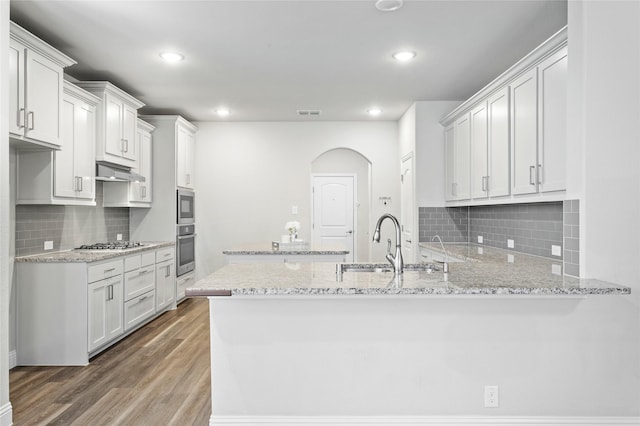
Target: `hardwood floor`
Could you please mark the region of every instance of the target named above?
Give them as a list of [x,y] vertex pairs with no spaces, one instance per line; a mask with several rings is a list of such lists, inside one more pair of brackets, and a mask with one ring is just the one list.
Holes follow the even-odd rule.
[[10,371],[10,398],[13,408],[14,425],[207,425],[211,411],[210,396],[209,333],[208,301],[204,298],[184,300],[176,310],[167,312],[101,354],[91,359],[87,367],[16,367]]

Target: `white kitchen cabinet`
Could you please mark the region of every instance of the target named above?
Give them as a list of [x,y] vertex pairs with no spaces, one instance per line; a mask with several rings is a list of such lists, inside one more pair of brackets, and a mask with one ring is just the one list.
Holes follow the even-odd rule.
[[487,121],[487,103],[483,102],[470,112],[471,121],[470,156],[471,160],[470,171],[470,185],[471,199],[484,198],[488,196],[488,191],[487,184],[489,172],[488,171],[488,144]]
[[62,131],[61,125],[63,86],[63,68],[75,64],[76,62],[17,25],[10,22],[9,61],[9,130],[12,141],[19,145],[34,144],[56,149],[61,145]]
[[95,109],[100,99],[65,80],[62,107],[62,134],[60,150],[48,151],[19,150],[17,154],[17,204],[95,205],[95,161],[94,157],[95,135]]
[[144,182],[132,182],[129,187],[130,193],[129,197],[132,202],[137,203],[152,203],[152,137],[151,133],[155,127],[141,120],[138,120],[138,125],[136,135],[136,142],[139,155],[137,167],[132,170],[145,178]]
[[[90,357],[105,349],[164,311],[175,307],[174,247],[163,247],[156,250],[151,249],[137,254],[117,256],[109,259],[90,263],[72,262],[16,262],[17,361],[18,365],[86,365]],[[164,304],[157,310],[155,297],[157,289],[163,290]],[[170,277],[162,277],[158,284],[155,279],[157,267],[164,273],[169,273]]]
[[156,251],[156,310],[161,310],[174,304],[176,299],[176,288],[174,250],[172,247]]
[[537,193],[538,173],[540,166],[537,160],[537,118],[538,114],[537,93],[537,68],[533,68],[514,80],[509,86],[511,94],[510,118],[511,124],[511,149],[512,191],[513,195]]
[[103,81],[86,81],[76,83],[81,87],[99,97],[102,101],[97,110],[97,129],[96,152],[96,161],[109,163],[128,168],[136,167],[138,155],[136,148],[137,112],[144,104],[109,82]]
[[466,122],[470,122],[470,204],[487,204],[500,197],[499,202],[524,202],[557,201],[565,189],[567,93],[567,28],[565,27],[523,58],[485,87],[440,120],[444,128],[446,164],[445,181],[445,201],[459,205],[466,198],[464,188],[461,184],[460,169],[464,160],[463,142],[467,133]]
[[447,158],[446,157],[447,180],[450,186],[447,188],[448,200],[464,200],[470,198],[470,115],[467,113],[455,121],[453,133],[445,132],[445,139]]
[[503,88],[471,111],[471,198],[476,199],[509,195],[510,191],[509,180],[509,92],[508,88]]
[[123,312],[123,279],[121,274],[116,276],[89,284],[88,289],[88,322],[89,344],[88,351],[91,352],[95,350],[124,333]]
[[182,121],[178,121],[177,126],[177,154],[176,177],[177,186],[192,189],[194,188],[195,139],[195,131],[189,124]]
[[568,49],[565,47],[542,62],[538,67],[538,76],[539,80],[538,89],[538,156],[541,167],[538,172],[539,192],[557,191],[566,189],[566,179],[565,166],[566,162],[567,114],[567,77]]
[[153,126],[139,119],[138,118],[135,142],[138,159],[136,166],[131,169],[133,172],[144,177],[144,181],[121,182],[117,181],[113,182],[105,181],[103,185],[103,207],[135,207],[150,208],[152,204],[152,163],[153,155],[152,136]]
[[191,287],[195,284],[195,272],[189,272],[189,273],[179,276],[176,281],[176,301],[180,302],[186,299],[186,291],[185,293],[186,288]]

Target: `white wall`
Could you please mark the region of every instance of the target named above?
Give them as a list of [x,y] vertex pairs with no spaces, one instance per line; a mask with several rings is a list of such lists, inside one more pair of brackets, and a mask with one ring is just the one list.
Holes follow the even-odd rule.
[[[197,272],[199,278],[208,274],[225,264],[221,251],[250,243],[269,243],[285,233],[284,226],[287,221],[295,219],[301,222],[301,238],[310,241],[310,178],[312,161],[324,152],[337,148],[347,148],[357,151],[371,162],[371,217],[375,220],[384,212],[399,214],[398,123],[394,122],[250,122],[225,123],[200,122],[197,135],[196,180]],[[384,261],[384,244],[375,244],[371,249],[373,261]],[[383,209],[377,200],[382,196],[392,196],[391,208]],[[383,228],[384,239],[395,236],[387,223]],[[299,206],[299,215],[293,216],[290,210],[293,205]]]
[[[3,61],[0,67],[0,93],[5,95],[0,98],[0,248],[0,307],[0,426],[10,425],[12,421],[12,412],[9,400],[9,365],[8,361],[9,345],[9,304],[12,263],[12,256],[10,252],[13,236],[11,229],[11,207],[9,191],[10,173],[9,158],[8,123],[8,90],[9,78],[7,61]],[[8,54],[9,28],[9,2],[1,1],[0,8],[0,53],[5,59]]]

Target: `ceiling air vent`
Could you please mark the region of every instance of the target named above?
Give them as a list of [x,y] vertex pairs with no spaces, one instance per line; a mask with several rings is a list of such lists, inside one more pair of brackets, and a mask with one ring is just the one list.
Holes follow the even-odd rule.
[[313,116],[320,116],[321,114],[321,110],[297,110],[297,114],[300,116],[306,116],[304,117]]

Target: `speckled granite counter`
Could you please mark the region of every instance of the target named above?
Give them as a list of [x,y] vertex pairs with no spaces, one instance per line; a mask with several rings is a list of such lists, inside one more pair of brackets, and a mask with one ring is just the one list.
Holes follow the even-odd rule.
[[87,263],[99,261],[120,256],[124,256],[139,253],[164,247],[174,246],[176,242],[171,241],[167,242],[143,242],[141,246],[129,249],[99,250],[68,250],[44,253],[27,256],[16,257],[14,262],[21,263],[29,262],[34,263]]
[[280,250],[273,250],[270,244],[250,244],[228,250],[224,250],[222,253],[226,255],[248,255],[263,255],[276,256],[285,254],[290,255],[343,255],[350,254],[348,250],[335,249],[335,247],[313,247],[309,248],[307,244],[290,244],[280,244]]
[[199,281],[191,288],[187,288],[187,296],[228,296],[232,295],[257,296],[290,295],[462,295],[585,295],[630,294],[630,288],[597,280],[583,279],[562,276],[562,263],[558,261],[485,247],[481,251],[465,245],[451,251],[457,257],[464,257],[470,261],[450,264],[448,275],[438,272],[406,271],[402,276],[396,277],[390,272],[344,272],[341,281],[337,280],[335,263],[234,264],[226,266]]

